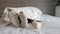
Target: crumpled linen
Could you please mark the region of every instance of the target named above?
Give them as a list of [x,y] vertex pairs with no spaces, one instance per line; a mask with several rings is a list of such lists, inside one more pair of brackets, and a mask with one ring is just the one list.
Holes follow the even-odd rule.
[[[40,30],[36,30],[32,29],[33,30],[29,29],[17,28],[10,27],[6,27],[4,26],[0,27],[0,34],[6,34],[4,33],[9,34],[60,34],[60,18],[51,16],[49,15],[43,14],[37,18],[35,18],[41,21],[44,21],[42,28]],[[19,7],[18,9],[14,8],[14,10],[18,10],[19,12]]]
[[0,26],[0,34],[40,34],[40,32],[34,30],[22,28],[16,28],[3,26]]
[[[19,14],[19,12],[24,11],[22,12],[26,12],[27,16],[27,18],[34,20],[39,20],[37,21],[41,20],[39,19],[42,13],[43,15],[43,12],[39,9],[35,7],[20,7],[14,8],[10,7],[6,7],[4,11],[4,12],[8,14],[8,9],[12,9],[13,11],[11,12]],[[8,17],[3,18],[9,20]]]

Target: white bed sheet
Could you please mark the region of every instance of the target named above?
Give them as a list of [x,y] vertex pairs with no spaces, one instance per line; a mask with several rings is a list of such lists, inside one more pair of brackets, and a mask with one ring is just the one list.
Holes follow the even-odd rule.
[[45,33],[46,34],[60,34],[60,18],[48,15],[44,14],[41,16],[41,20],[46,22],[44,23],[43,24],[43,28],[42,26],[41,31]]
[[3,26],[0,26],[0,34],[40,34],[40,32],[33,30],[28,29],[24,28],[16,28]]
[[10,27],[0,26],[0,34],[60,34],[60,18],[55,17],[43,14],[40,19],[43,21],[45,21],[45,23],[43,23],[43,25],[41,29],[39,30],[32,30],[28,29],[16,28]]

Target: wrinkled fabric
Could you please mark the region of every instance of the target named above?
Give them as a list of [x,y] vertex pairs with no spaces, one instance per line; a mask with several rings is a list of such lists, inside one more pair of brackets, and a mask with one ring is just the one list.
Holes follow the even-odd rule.
[[[37,17],[36,19],[44,22],[42,23],[42,28],[40,29],[13,28],[13,27],[0,26],[0,34],[60,34],[60,18],[57,17],[51,16],[50,15],[43,14],[41,16],[39,16],[41,14],[37,13],[38,15],[37,16],[35,15]],[[14,10],[19,11],[20,8],[16,9],[15,7]],[[35,14],[33,13],[30,15]],[[28,18],[31,18],[32,16]],[[28,11],[28,8],[27,11]],[[16,12],[19,13],[19,12]],[[31,12],[28,12],[31,13]],[[34,17],[34,16],[33,16]],[[39,17],[38,16],[39,16]]]
[[40,34],[40,32],[33,30],[31,30],[23,28],[18,28],[8,27],[0,26],[0,34]]
[[[41,20],[39,19],[41,15],[43,12],[39,9],[35,7],[20,7],[16,8],[6,7],[4,11],[4,12],[8,14],[8,9],[12,9],[13,14],[14,13],[17,13],[18,14],[22,11],[27,14],[27,16],[26,14],[27,18],[35,20]],[[8,21],[8,17],[6,15],[4,19],[7,19]]]
[[[42,26],[42,28],[41,29],[37,29],[36,31],[36,29],[32,29],[20,28],[16,28],[3,26],[0,26],[0,34],[6,34],[4,33],[9,34],[60,34],[60,21],[59,23],[60,18],[55,17],[48,15],[44,14],[42,15],[43,17],[41,19],[43,18],[43,21],[45,21]],[[55,20],[55,21],[51,21],[53,20]],[[57,22],[56,20],[57,18]],[[44,16],[45,16],[45,17],[44,18]],[[52,17],[52,20],[51,19]],[[45,19],[46,19],[47,20],[45,20]],[[48,22],[48,20],[49,20],[49,21]]]

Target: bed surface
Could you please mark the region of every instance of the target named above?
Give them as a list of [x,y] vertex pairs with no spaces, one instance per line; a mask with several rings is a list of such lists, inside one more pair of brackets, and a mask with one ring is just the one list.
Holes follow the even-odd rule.
[[48,15],[43,14],[41,17],[41,20],[46,22],[44,23],[43,24],[42,28],[38,30],[32,29],[20,28],[16,28],[3,26],[0,26],[0,34],[60,34],[60,18],[56,17],[55,17]]

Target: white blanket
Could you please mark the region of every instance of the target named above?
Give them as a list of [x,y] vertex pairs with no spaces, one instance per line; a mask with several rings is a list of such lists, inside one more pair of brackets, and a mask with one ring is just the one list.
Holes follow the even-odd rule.
[[[60,18],[55,17],[47,15],[44,14],[42,15],[42,18],[40,19],[45,18],[43,19],[46,22],[42,24],[44,24],[40,30],[37,31],[37,30],[35,30],[33,29],[31,30],[31,29],[13,28],[13,27],[5,27],[5,26],[2,26],[0,27],[0,34],[60,34],[60,22],[59,22]],[[52,21],[53,19],[54,21]],[[57,19],[57,22],[56,19]],[[45,20],[44,19],[45,19]],[[49,20],[49,21],[48,20]]]
[[[18,8],[6,7],[4,11],[4,13],[8,14],[8,9],[12,9],[13,11],[11,12],[19,14],[21,11],[25,12],[27,14],[27,18],[29,18],[35,20],[41,20],[39,19],[42,13],[43,12],[39,9],[35,7],[18,7]],[[5,19],[8,19],[7,15],[6,17],[5,15]]]
[[19,28],[8,27],[2,26],[0,28],[0,34],[60,34],[60,18],[54,17],[49,15],[42,14],[42,15],[38,17],[40,18],[36,18],[40,20],[40,21],[44,21],[42,28],[40,30],[32,29],[27,29],[23,28],[25,29]]
[[19,28],[8,27],[0,26],[0,34],[40,34],[40,32],[32,30],[27,29]]

